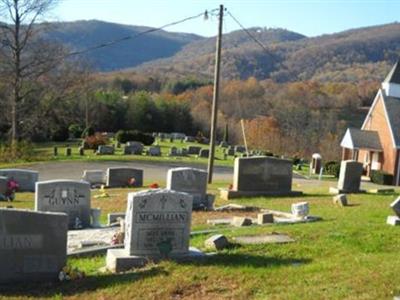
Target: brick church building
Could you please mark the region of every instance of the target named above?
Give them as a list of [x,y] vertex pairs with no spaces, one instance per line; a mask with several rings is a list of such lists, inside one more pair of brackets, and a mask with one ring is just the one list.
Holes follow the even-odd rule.
[[341,142],[343,160],[353,159],[363,163],[365,175],[370,176],[371,170],[380,170],[393,175],[393,185],[400,185],[400,64],[398,61],[393,67],[383,82],[363,123],[361,129],[353,128],[348,128]]

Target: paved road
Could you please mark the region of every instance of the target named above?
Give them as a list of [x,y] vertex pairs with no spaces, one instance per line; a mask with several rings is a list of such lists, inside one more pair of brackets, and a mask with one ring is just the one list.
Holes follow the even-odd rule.
[[[83,162],[73,161],[71,162],[46,162],[29,165],[23,168],[39,171],[39,180],[64,179],[72,179],[77,180],[81,179],[84,170],[105,170],[110,167],[131,167],[145,170],[144,171],[144,180],[158,180],[162,181],[166,180],[166,176],[168,169],[178,167],[194,167],[205,170],[207,166],[181,163],[170,163],[148,162],[141,162],[137,161],[129,162],[105,161],[91,162]],[[214,168],[214,180],[232,180],[233,168],[229,167],[218,167],[220,166]]]
[[[73,161],[69,162],[46,162],[29,165],[23,168],[39,171],[39,180],[66,179],[80,180],[84,170],[105,170],[109,167],[132,167],[142,169],[144,170],[144,179],[147,180],[162,181],[166,180],[166,176],[168,169],[178,167],[194,167],[206,170],[207,166],[203,165],[183,163],[176,163],[172,162],[168,163],[152,162],[145,162],[135,161],[129,162],[107,161],[85,162]],[[233,175],[233,168],[231,167],[216,166],[214,169],[214,174],[213,178],[217,181],[232,181]],[[295,179],[300,179],[300,175],[293,174]]]

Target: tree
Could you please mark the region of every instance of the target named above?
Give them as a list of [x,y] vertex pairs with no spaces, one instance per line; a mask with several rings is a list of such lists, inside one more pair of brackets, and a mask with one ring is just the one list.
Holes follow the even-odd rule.
[[56,66],[63,55],[63,50],[60,46],[46,42],[39,35],[40,31],[44,29],[44,24],[36,25],[49,9],[55,4],[56,0],[0,0],[0,14],[7,23],[0,24],[1,43],[0,52],[1,59],[0,66],[0,70],[3,76],[7,79],[6,83],[8,87],[8,108],[10,112],[11,134],[11,142],[14,147],[19,137],[19,132],[18,128],[21,120],[21,107],[26,105],[30,95],[34,92],[36,88],[34,83],[42,76],[48,72]]

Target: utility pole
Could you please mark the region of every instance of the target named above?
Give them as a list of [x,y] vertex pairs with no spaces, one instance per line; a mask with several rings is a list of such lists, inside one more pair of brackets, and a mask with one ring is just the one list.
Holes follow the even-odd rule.
[[218,102],[219,94],[220,65],[222,34],[223,15],[224,9],[223,5],[220,5],[218,34],[216,44],[216,57],[215,62],[214,83],[213,98],[212,109],[211,122],[210,143],[210,147],[208,163],[208,183],[212,183],[213,170],[215,151],[215,143],[217,127]]

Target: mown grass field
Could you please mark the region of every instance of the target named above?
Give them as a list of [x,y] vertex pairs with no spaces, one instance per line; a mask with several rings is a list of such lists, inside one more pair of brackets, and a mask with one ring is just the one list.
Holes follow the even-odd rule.
[[[162,162],[178,162],[196,164],[207,164],[208,160],[207,158],[200,158],[195,155],[189,155],[184,157],[176,156],[171,157],[167,155],[172,147],[181,148],[186,148],[190,146],[198,146],[204,149],[208,149],[210,145],[206,145],[197,143],[187,143],[178,141],[172,142],[166,141],[162,142],[158,141],[157,143],[161,148],[162,156],[158,157],[154,156],[140,155],[123,155],[123,144],[120,148],[116,148],[115,155],[96,155],[93,150],[85,150],[85,156],[79,156],[79,147],[82,145],[80,140],[58,143],[54,142],[48,143],[39,143],[34,145],[35,156],[30,161],[22,160],[8,163],[0,161],[0,168],[13,167],[20,165],[26,165],[30,163],[34,163],[48,161],[133,161],[131,160],[139,161]],[[214,164],[220,166],[233,166],[234,156],[228,156],[224,160],[223,148],[217,146],[215,149],[215,160]],[[66,156],[66,151],[67,145],[72,148],[72,156]],[[58,156],[53,156],[53,149],[56,145],[58,149]]]
[[[292,203],[304,200],[310,202],[311,214],[323,217],[322,221],[308,224],[256,226],[244,228],[219,227],[219,232],[224,234],[232,241],[235,236],[265,234],[274,232],[287,234],[297,241],[293,243],[287,244],[253,245],[239,246],[222,251],[203,262],[179,263],[168,261],[149,265],[143,269],[121,274],[100,273],[99,269],[105,265],[105,256],[82,259],[70,259],[67,263],[86,272],[87,277],[77,281],[51,284],[33,284],[15,285],[0,289],[1,298],[99,299],[392,299],[396,295],[400,295],[400,284],[398,273],[400,266],[400,228],[386,225],[386,216],[393,214],[389,207],[390,202],[396,198],[396,194],[378,195],[367,194],[349,195],[350,206],[342,208],[333,205],[331,196],[327,194],[328,181],[312,185],[295,186],[306,193],[301,197],[291,198],[250,198],[233,201],[237,203],[287,211]],[[125,211],[126,195],[132,189],[109,189],[110,198],[94,199],[92,206],[102,208],[103,222],[108,211]],[[207,218],[228,216],[228,213],[221,214],[201,212],[193,212],[192,230],[211,228],[206,223]],[[13,205],[17,207],[33,208],[33,193],[20,193]],[[204,240],[212,234],[194,236],[191,240],[191,245],[207,251],[203,246]],[[210,186],[209,190],[213,193],[217,193],[217,188],[226,186],[228,182],[219,182]],[[227,203],[217,198],[217,205]],[[1,207],[8,203],[0,203]]]

